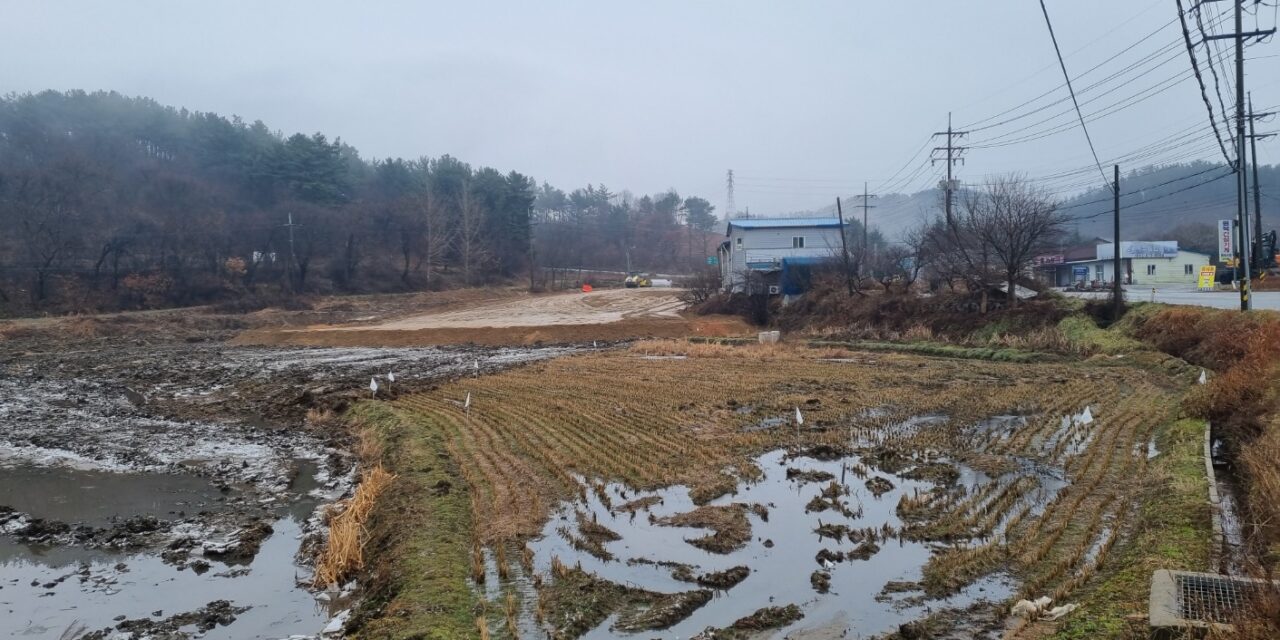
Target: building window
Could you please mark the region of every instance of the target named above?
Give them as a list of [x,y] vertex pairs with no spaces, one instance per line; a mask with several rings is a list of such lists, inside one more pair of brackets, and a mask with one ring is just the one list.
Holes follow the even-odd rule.
[[1096,279],[1100,281],[1104,281],[1104,267],[1101,263],[1096,266]]
[[740,236],[736,238],[736,244],[738,248],[742,248],[743,244],[743,237]]
[[1146,275],[1150,276],[1154,276],[1156,271],[1156,265],[1152,264],[1147,265],[1147,271]]
[[1194,275],[1194,265],[1188,264],[1184,266],[1184,275]]
[[805,237],[801,236],[797,236],[792,238],[792,248],[796,249],[805,248]]

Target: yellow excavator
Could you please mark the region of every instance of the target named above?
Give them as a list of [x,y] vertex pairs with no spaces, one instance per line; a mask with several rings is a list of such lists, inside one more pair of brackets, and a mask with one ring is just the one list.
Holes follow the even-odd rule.
[[642,274],[633,272],[624,281],[624,288],[630,288],[651,287],[652,283],[650,278]]

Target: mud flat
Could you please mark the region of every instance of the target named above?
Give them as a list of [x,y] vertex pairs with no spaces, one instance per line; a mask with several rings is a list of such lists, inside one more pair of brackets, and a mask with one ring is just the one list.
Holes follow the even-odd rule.
[[354,597],[354,584],[318,592],[311,587],[311,562],[324,534],[320,515],[324,505],[351,493],[356,472],[350,437],[336,417],[350,400],[369,396],[370,377],[382,379],[380,398],[425,388],[444,380],[474,376],[573,351],[569,349],[417,349],[233,347],[192,334],[179,341],[146,334],[83,337],[53,331],[0,341],[0,637],[169,638],[253,638],[314,637],[339,631]]

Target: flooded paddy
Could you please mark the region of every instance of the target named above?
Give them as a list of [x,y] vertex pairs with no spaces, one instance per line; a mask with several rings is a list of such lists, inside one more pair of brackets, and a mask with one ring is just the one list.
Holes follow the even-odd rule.
[[[306,588],[309,569],[296,559],[304,537],[315,534],[314,510],[321,502],[314,465],[302,465],[300,476],[267,513],[262,536],[253,552],[224,554],[209,514],[231,512],[239,491],[222,492],[206,479],[174,474],[121,473],[28,467],[0,469],[0,503],[23,514],[0,525],[0,531],[14,535],[0,537],[0,636],[17,638],[76,637],[76,631],[108,637],[282,638],[297,634],[315,636],[325,628],[333,611]],[[107,539],[55,536],[46,540],[23,540],[24,524],[36,519],[51,530],[64,525],[76,530],[117,527],[114,536]],[[152,536],[129,523],[145,523]]]
[[[758,479],[740,484],[735,492],[697,506],[685,486],[653,491],[636,491],[619,484],[595,485],[583,500],[563,505],[548,522],[540,538],[529,543],[537,573],[551,574],[554,562],[578,567],[605,580],[636,589],[672,594],[707,588],[705,577],[746,567],[746,577],[725,589],[716,589],[708,602],[662,632],[669,637],[690,637],[710,627],[723,628],[765,607],[797,604],[805,617],[779,630],[778,634],[831,628],[856,630],[865,635],[887,632],[939,608],[964,608],[979,602],[1000,603],[1016,591],[1009,576],[994,571],[945,596],[925,596],[922,570],[936,551],[953,545],[902,536],[910,524],[899,515],[903,501],[940,488],[934,482],[908,478],[919,465],[907,465],[900,474],[877,470],[856,454],[823,460],[777,449],[753,460],[762,473]],[[681,516],[710,508],[743,509],[750,531],[744,540],[725,553],[711,551],[701,542],[724,533],[712,528],[673,525]],[[947,489],[963,494],[975,494],[998,481],[963,465],[954,465],[956,481]],[[628,633],[616,627],[616,614],[586,633],[585,638],[650,637],[651,631]],[[1050,480],[1025,500],[1043,507],[1061,485]],[[602,542],[596,553],[583,544],[603,527],[619,539]],[[911,421],[912,428],[939,420],[935,415]]]

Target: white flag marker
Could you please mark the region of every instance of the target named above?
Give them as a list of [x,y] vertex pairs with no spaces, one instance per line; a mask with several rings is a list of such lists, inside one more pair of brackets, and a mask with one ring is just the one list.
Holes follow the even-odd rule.
[[469,408],[471,405],[471,393],[468,391],[464,403],[464,408],[469,414]]
[[390,383],[395,381],[395,377],[394,372],[389,372],[387,375],[387,379]]
[[804,424],[804,418],[798,406],[795,409],[795,420],[798,426],[799,426]]
[[1199,384],[1203,385],[1207,383],[1207,375],[1206,371],[1202,368],[1198,381]]
[[376,378],[372,377],[370,382],[369,387],[374,397],[375,397],[379,387]]

